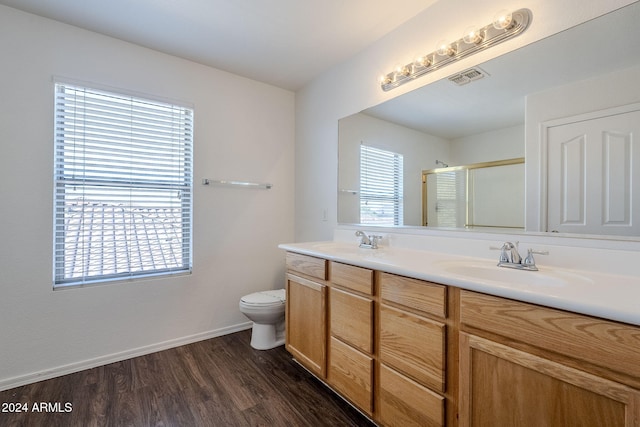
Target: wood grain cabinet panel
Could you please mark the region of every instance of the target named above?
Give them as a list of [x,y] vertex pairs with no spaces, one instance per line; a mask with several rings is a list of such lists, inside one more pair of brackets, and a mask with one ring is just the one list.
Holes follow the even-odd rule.
[[329,364],[327,380],[329,384],[368,415],[372,415],[373,409],[373,358],[357,350],[335,338],[331,336],[329,351]]
[[373,271],[369,269],[335,262],[331,262],[331,282],[337,285],[368,295],[373,295]]
[[382,272],[378,274],[381,299],[384,301],[392,302],[442,318],[446,318],[446,286],[424,281]]
[[321,378],[326,378],[327,306],[327,286],[288,273],[286,283],[286,312],[285,316],[286,326],[286,349],[302,364]]
[[516,301],[468,291],[461,291],[461,324],[493,333],[541,348],[547,348],[554,352],[635,377],[636,381],[640,378],[640,327],[620,323]]
[[396,427],[421,427],[444,426],[444,398],[383,364],[380,364],[379,381],[378,413],[379,419],[384,426]]
[[297,253],[287,252],[286,255],[286,266],[289,271],[300,273],[323,281],[328,279],[328,274],[327,270],[328,262],[327,260]]
[[371,299],[352,294],[335,288],[330,288],[330,334],[348,343],[358,349],[369,354],[373,354],[373,308],[374,304]]
[[381,361],[436,391],[445,392],[445,325],[435,321],[391,307],[380,305],[379,356]]
[[575,427],[630,427],[640,425],[640,392],[629,387],[480,337],[463,333],[461,337],[461,367],[460,426],[514,426],[527,427],[550,426]]

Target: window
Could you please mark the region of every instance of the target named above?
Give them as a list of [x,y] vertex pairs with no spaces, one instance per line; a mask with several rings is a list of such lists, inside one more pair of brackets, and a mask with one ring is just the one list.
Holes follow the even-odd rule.
[[464,209],[464,205],[461,206],[461,203],[467,204],[464,202],[465,192],[466,175],[465,171],[446,171],[432,175],[436,180],[436,195],[435,202],[436,220],[429,224],[430,225],[441,227],[452,227],[463,226],[465,222],[459,222],[459,211]]
[[192,148],[193,110],[180,106],[66,84],[55,85],[54,286],[73,285],[151,275],[190,272],[192,263]]
[[403,155],[361,144],[360,149],[360,222],[364,224],[387,225],[403,225]]

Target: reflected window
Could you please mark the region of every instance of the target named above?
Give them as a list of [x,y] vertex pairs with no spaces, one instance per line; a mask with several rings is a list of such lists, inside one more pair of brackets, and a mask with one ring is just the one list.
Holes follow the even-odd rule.
[[459,179],[461,174],[453,172],[444,172],[436,176],[437,177],[436,196],[436,222],[435,226],[446,227],[455,227],[458,225],[459,209],[459,197],[464,195],[464,188],[461,192],[459,187],[464,185],[464,181]]
[[403,155],[361,144],[360,149],[360,223],[385,226],[398,225],[403,225]]

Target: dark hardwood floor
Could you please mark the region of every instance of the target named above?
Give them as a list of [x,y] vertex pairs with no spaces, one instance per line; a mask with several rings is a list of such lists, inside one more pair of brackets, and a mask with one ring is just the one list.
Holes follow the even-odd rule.
[[[200,342],[0,392],[0,408],[15,412],[0,412],[0,426],[52,427],[57,426],[265,426],[374,426],[369,421],[294,362],[283,347],[266,351],[253,350],[249,345],[250,330]],[[11,403],[27,404],[28,412],[17,413]]]

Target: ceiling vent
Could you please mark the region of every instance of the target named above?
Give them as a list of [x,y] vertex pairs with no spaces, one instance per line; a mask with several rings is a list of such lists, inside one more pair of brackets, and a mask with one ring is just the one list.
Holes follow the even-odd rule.
[[448,79],[457,85],[461,86],[469,83],[473,81],[478,80],[489,75],[485,71],[477,67],[475,68],[468,69],[462,72],[449,77]]

